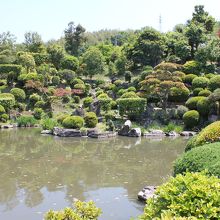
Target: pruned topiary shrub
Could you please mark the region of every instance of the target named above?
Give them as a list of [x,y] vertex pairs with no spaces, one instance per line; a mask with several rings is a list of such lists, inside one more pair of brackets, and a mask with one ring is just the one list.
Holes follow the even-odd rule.
[[186,172],[186,171],[193,172],[199,172],[205,170],[211,175],[219,176],[217,177],[220,178],[220,143],[216,141],[216,143],[207,144],[193,149],[185,153],[181,156],[175,161],[174,169],[174,173],[175,175],[180,173],[182,174]]
[[139,98],[137,94],[133,91],[129,91],[131,92],[126,92],[120,97],[123,98]]
[[84,98],[83,102],[83,106],[86,108],[90,106],[93,101],[93,98],[91,97],[87,97],[85,98]]
[[210,103],[208,99],[209,98],[203,98],[205,99],[200,99],[197,103],[197,111],[201,114],[199,115],[206,116],[209,114],[210,108]]
[[10,93],[14,95],[16,101],[21,102],[23,102],[25,100],[26,96],[25,91],[22,89],[18,88],[14,88],[10,90]]
[[209,79],[205,77],[197,77],[193,79],[192,84],[193,88],[203,88],[203,89],[207,87],[209,83]]
[[202,88],[197,88],[193,89],[193,94],[194,96],[198,96],[199,93],[205,89]]
[[201,67],[199,62],[193,60],[191,61],[187,61],[183,66],[183,72],[189,74],[194,74],[199,75],[201,70]]
[[191,110],[191,111],[186,112],[183,116],[184,125],[188,128],[193,128],[198,125],[200,116],[199,117],[199,112],[195,110]]
[[220,141],[219,136],[220,138],[220,121],[216,121],[204,128],[198,135],[194,137],[190,140],[188,142],[186,147],[186,151],[198,146],[200,146],[206,143],[211,143]]
[[169,98],[170,101],[175,102],[183,102],[187,100],[189,96],[190,92],[188,88],[184,87],[178,88],[179,87],[174,87],[170,89]]
[[179,217],[182,217],[188,219],[218,219],[218,216],[220,216],[220,180],[216,177],[213,176],[209,177],[203,173],[190,173],[188,172],[184,175],[180,174],[175,177],[171,177],[166,183],[159,187],[156,191],[156,196],[152,198],[148,199],[147,203],[144,210],[144,214],[138,218],[141,220],[161,219],[161,216],[165,213],[169,213],[170,218],[165,219],[183,219]]
[[205,90],[201,90],[198,94],[198,96],[202,96],[207,97],[211,94],[211,91],[207,89],[203,89]]
[[71,115],[65,114],[59,114],[56,118],[57,122],[61,124],[62,124],[64,119],[70,116]]
[[205,98],[206,97],[200,96],[196,96],[198,97],[192,97],[187,100],[185,104],[186,104],[187,107],[191,110],[196,110],[197,109],[197,105],[198,101]]
[[1,104],[0,107],[0,115],[5,113],[5,109]]
[[183,115],[188,111],[190,110],[185,106],[181,105],[177,107],[177,114],[180,119],[182,119]]
[[9,115],[4,113],[5,114],[1,114],[0,117],[0,121],[5,123],[6,122],[9,120]]
[[40,95],[36,94],[37,93],[32,93],[34,94],[30,95],[29,100],[32,105],[33,105],[37,102],[41,100],[41,99]]
[[7,112],[11,109],[12,109],[15,104],[15,98],[13,94],[9,93],[0,93],[0,105],[2,105]]
[[97,123],[98,123],[98,119],[95,113],[93,112],[87,112],[84,118],[85,122],[85,126],[89,128],[93,128],[96,127]]
[[34,117],[38,120],[42,118],[44,112],[42,108],[34,108],[34,112],[33,113]]
[[185,75],[183,79],[183,82],[187,84],[192,84],[193,79],[197,77],[197,75],[193,74],[187,74],[189,75]]
[[62,123],[63,127],[66,128],[81,129],[79,128],[83,127],[84,123],[84,119],[82,117],[78,116],[69,116],[65,118]]
[[216,89],[220,88],[220,76],[218,75],[213,77],[210,79],[209,85],[209,89],[212,91],[214,91]]

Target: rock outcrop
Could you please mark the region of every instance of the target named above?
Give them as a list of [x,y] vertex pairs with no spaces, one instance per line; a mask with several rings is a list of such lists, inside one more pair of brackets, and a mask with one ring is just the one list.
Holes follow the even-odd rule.
[[138,199],[141,201],[146,201],[148,199],[153,197],[154,196],[156,195],[154,194],[157,187],[153,186],[147,186],[143,188],[138,194]]
[[82,135],[80,131],[81,130],[73,129],[67,129],[56,127],[53,129],[53,133],[55,136],[64,137],[81,137]]

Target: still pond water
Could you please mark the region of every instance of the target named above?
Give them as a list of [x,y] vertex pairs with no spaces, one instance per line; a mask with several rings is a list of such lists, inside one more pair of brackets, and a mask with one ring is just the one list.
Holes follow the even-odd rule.
[[161,139],[131,138],[119,137],[111,139],[103,140],[80,138],[61,138],[50,136],[41,136],[38,129],[17,129],[15,130],[0,130],[0,220],[42,220],[45,213],[48,209],[58,210],[71,205],[75,197],[84,201],[94,200],[97,206],[101,208],[103,212],[101,220],[127,220],[131,217],[135,217],[142,213],[144,208],[143,204],[137,201],[137,192],[146,185],[158,185],[164,182],[172,172],[172,162],[183,152],[186,141],[182,138],[172,139],[167,138]]

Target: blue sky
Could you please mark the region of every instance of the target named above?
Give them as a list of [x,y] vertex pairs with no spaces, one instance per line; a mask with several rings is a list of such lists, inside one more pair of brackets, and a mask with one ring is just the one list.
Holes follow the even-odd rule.
[[220,0],[0,0],[1,13],[0,14],[0,33],[2,32],[9,31],[15,35],[16,35],[18,42],[22,42],[24,38],[24,33],[28,31],[37,31],[45,41],[51,39],[57,39],[63,35],[63,31],[67,26],[70,21],[74,21],[77,25],[79,23],[89,31],[94,31],[102,29],[117,29],[124,30],[129,28],[132,29],[138,29],[145,26],[150,26],[159,29],[159,17],[161,14],[162,20],[162,31],[172,30],[176,23],[185,23],[187,19],[191,18],[194,6],[200,4],[205,5],[205,10],[207,11],[218,20],[220,20]]

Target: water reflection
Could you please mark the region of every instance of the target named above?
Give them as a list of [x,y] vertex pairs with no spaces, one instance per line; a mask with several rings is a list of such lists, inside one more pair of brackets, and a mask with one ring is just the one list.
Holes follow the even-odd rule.
[[141,138],[118,138],[103,140],[80,138],[59,138],[51,136],[41,136],[38,129],[19,129],[17,130],[5,130],[0,132],[0,202],[0,219],[18,219],[19,216],[25,219],[40,220],[44,212],[50,208],[57,209],[72,205],[73,198],[84,200],[93,199],[98,206],[102,208],[104,213],[102,219],[109,219],[122,220],[138,214],[142,211],[143,206],[136,201],[137,192],[145,185],[160,185],[171,174],[172,168],[172,163],[183,150],[186,141],[181,138],[171,139],[156,140]]

